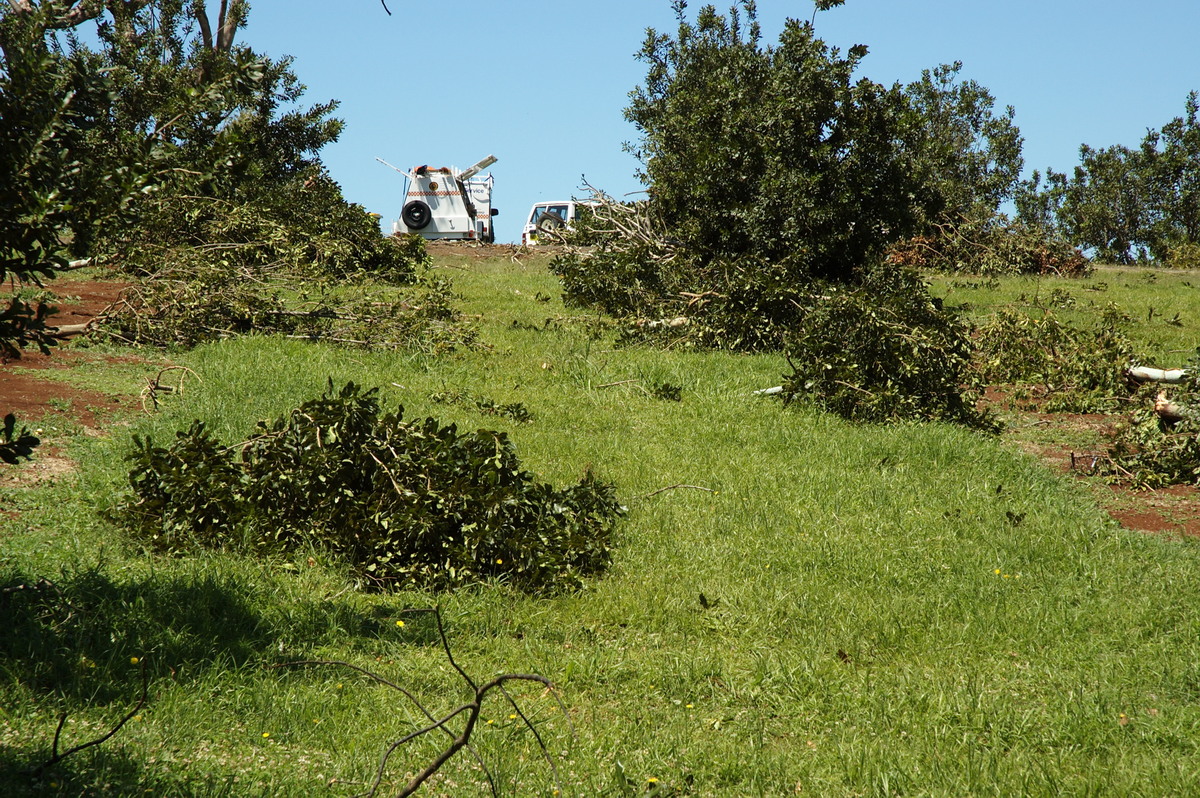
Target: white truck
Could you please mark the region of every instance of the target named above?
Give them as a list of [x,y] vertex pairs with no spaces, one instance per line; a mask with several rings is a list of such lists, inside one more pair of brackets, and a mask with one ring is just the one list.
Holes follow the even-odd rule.
[[378,160],[409,178],[400,219],[393,221],[393,234],[417,234],[427,239],[467,240],[493,244],[495,239],[493,219],[500,211],[492,206],[493,175],[478,177],[481,171],[496,162],[496,156],[489,156],[465,170],[460,171],[453,167],[416,166],[410,171],[401,170],[382,160]]
[[561,228],[568,228],[575,219],[580,208],[590,206],[596,203],[571,200],[535,203],[532,208],[522,233],[522,244],[527,246],[539,244],[539,234],[548,236]]

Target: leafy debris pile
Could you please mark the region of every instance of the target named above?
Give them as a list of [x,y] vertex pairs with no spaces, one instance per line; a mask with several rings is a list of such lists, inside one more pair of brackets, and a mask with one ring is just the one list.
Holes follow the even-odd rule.
[[584,578],[600,573],[608,564],[614,524],[623,513],[612,486],[587,473],[579,483],[561,490],[537,481],[519,465],[514,448],[504,433],[487,430],[464,434],[431,418],[404,422],[401,411],[381,415],[375,389],[364,391],[350,382],[337,392],[332,389],[272,422],[260,422],[255,435],[230,447],[219,442],[197,420],[166,448],[136,437],[130,476],[132,495],[115,509],[114,518],[156,548],[171,550],[202,548],[260,551],[302,551],[315,545],[345,560],[362,579],[378,587],[446,589],[473,582],[500,580],[532,593],[578,588]]

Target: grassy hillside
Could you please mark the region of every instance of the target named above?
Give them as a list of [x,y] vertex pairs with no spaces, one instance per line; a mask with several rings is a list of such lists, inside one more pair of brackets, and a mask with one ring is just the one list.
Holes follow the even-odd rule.
[[[1200,545],[1120,530],[1078,486],[984,436],[937,424],[864,428],[751,393],[778,383],[787,366],[779,357],[615,348],[612,333],[585,314],[563,308],[544,261],[439,257],[488,347],[438,358],[358,352],[269,338],[235,339],[171,357],[197,375],[156,414],[113,418],[98,438],[58,424],[47,438],[81,465],[57,481],[0,488],[0,586],[30,585],[1,594],[0,699],[0,794],[347,795],[368,791],[385,748],[429,721],[402,694],[341,665],[270,669],[290,660],[338,660],[372,670],[408,690],[437,716],[470,698],[438,641],[432,618],[403,612],[440,604],[455,661],[481,682],[502,672],[539,673],[555,682],[570,722],[539,684],[513,688],[512,697],[534,722],[557,768],[557,779],[513,706],[497,695],[489,699],[472,741],[503,795],[910,795],[1192,795],[1200,772]],[[231,554],[149,556],[103,517],[121,491],[133,433],[164,441],[198,417],[228,441],[322,391],[328,379],[380,387],[385,406],[404,405],[405,415],[509,431],[525,467],[559,486],[590,469],[616,484],[628,509],[611,571],[579,594],[533,599],[496,584],[440,595],[363,593],[321,551],[265,562]],[[46,759],[63,711],[62,750],[105,733],[138,701],[143,665],[149,677],[149,701],[113,739],[67,758],[35,784],[15,771]],[[442,768],[422,795],[490,795],[478,759],[465,751]],[[433,733],[395,751],[380,794],[394,794],[449,743]],[[158,363],[99,361],[82,369],[90,387],[135,395]],[[1107,278],[1106,297],[1154,304],[1165,316],[1192,311],[1179,291],[1136,293],[1146,279],[1125,273]],[[528,424],[433,398],[452,392],[526,406]],[[959,282],[952,294],[981,306],[1004,292],[1047,290],[1047,282],[980,287]],[[651,395],[663,384],[680,388],[679,402]],[[1165,359],[1183,340],[1153,338]]]

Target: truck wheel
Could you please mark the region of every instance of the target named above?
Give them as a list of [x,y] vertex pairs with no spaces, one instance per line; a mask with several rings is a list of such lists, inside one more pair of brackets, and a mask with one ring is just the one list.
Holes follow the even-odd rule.
[[547,233],[556,231],[564,226],[565,223],[561,216],[552,212],[546,212],[541,216],[536,224],[536,227],[539,233]]
[[430,208],[425,202],[418,200],[414,200],[407,203],[402,210],[401,218],[407,227],[413,230],[422,230],[430,224],[432,217],[432,213]]

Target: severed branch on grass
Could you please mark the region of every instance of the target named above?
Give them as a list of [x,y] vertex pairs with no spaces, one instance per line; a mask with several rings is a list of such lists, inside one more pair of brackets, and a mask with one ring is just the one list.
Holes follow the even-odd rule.
[[54,736],[52,747],[51,758],[37,767],[25,771],[26,774],[36,778],[48,769],[70,756],[83,750],[103,743],[115,735],[125,724],[136,716],[146,704],[148,699],[148,676],[146,671],[145,658],[139,659],[142,688],[141,696],[138,702],[115,726],[102,736],[68,749],[60,753],[59,748],[62,731],[68,717],[67,711],[61,714]]
[[[188,374],[200,379],[193,370],[184,366],[173,365],[161,369],[154,378],[147,378],[147,386],[141,391],[141,401],[144,412],[150,414],[151,410],[147,409],[147,401],[151,404],[155,412],[159,409],[158,393],[172,393],[182,395],[184,391],[184,384]],[[174,371],[180,371],[179,385],[175,386],[163,384],[162,380],[165,374]]]
[[641,496],[635,497],[638,499],[646,499],[667,491],[679,489],[687,489],[698,490],[711,493],[718,493],[717,490],[701,486],[685,484],[675,484],[669,486],[663,487]]
[[[471,744],[471,737],[479,718],[484,700],[494,691],[499,692],[512,707],[514,712],[532,733],[553,774],[558,794],[562,794],[561,780],[557,766],[548,748],[535,726],[506,687],[508,683],[522,681],[542,684],[555,699],[570,726],[570,717],[551,681],[537,674],[502,674],[480,685],[455,660],[445,631],[439,607],[426,609],[408,609],[405,614],[432,614],[435,618],[442,647],[451,666],[460,676],[473,693],[472,699],[440,717],[435,716],[408,690],[373,672],[347,662],[330,660],[309,660],[290,662],[269,666],[273,668],[332,665],[349,668],[401,693],[429,720],[428,724],[396,740],[383,753],[371,789],[354,798],[373,798],[379,790],[391,755],[407,743],[424,735],[440,731],[450,738],[450,744],[397,794],[398,798],[412,795],[451,758],[465,747],[469,750],[483,769],[493,795],[497,795],[495,780],[476,749]],[[463,726],[456,735],[448,725],[463,717]]]

